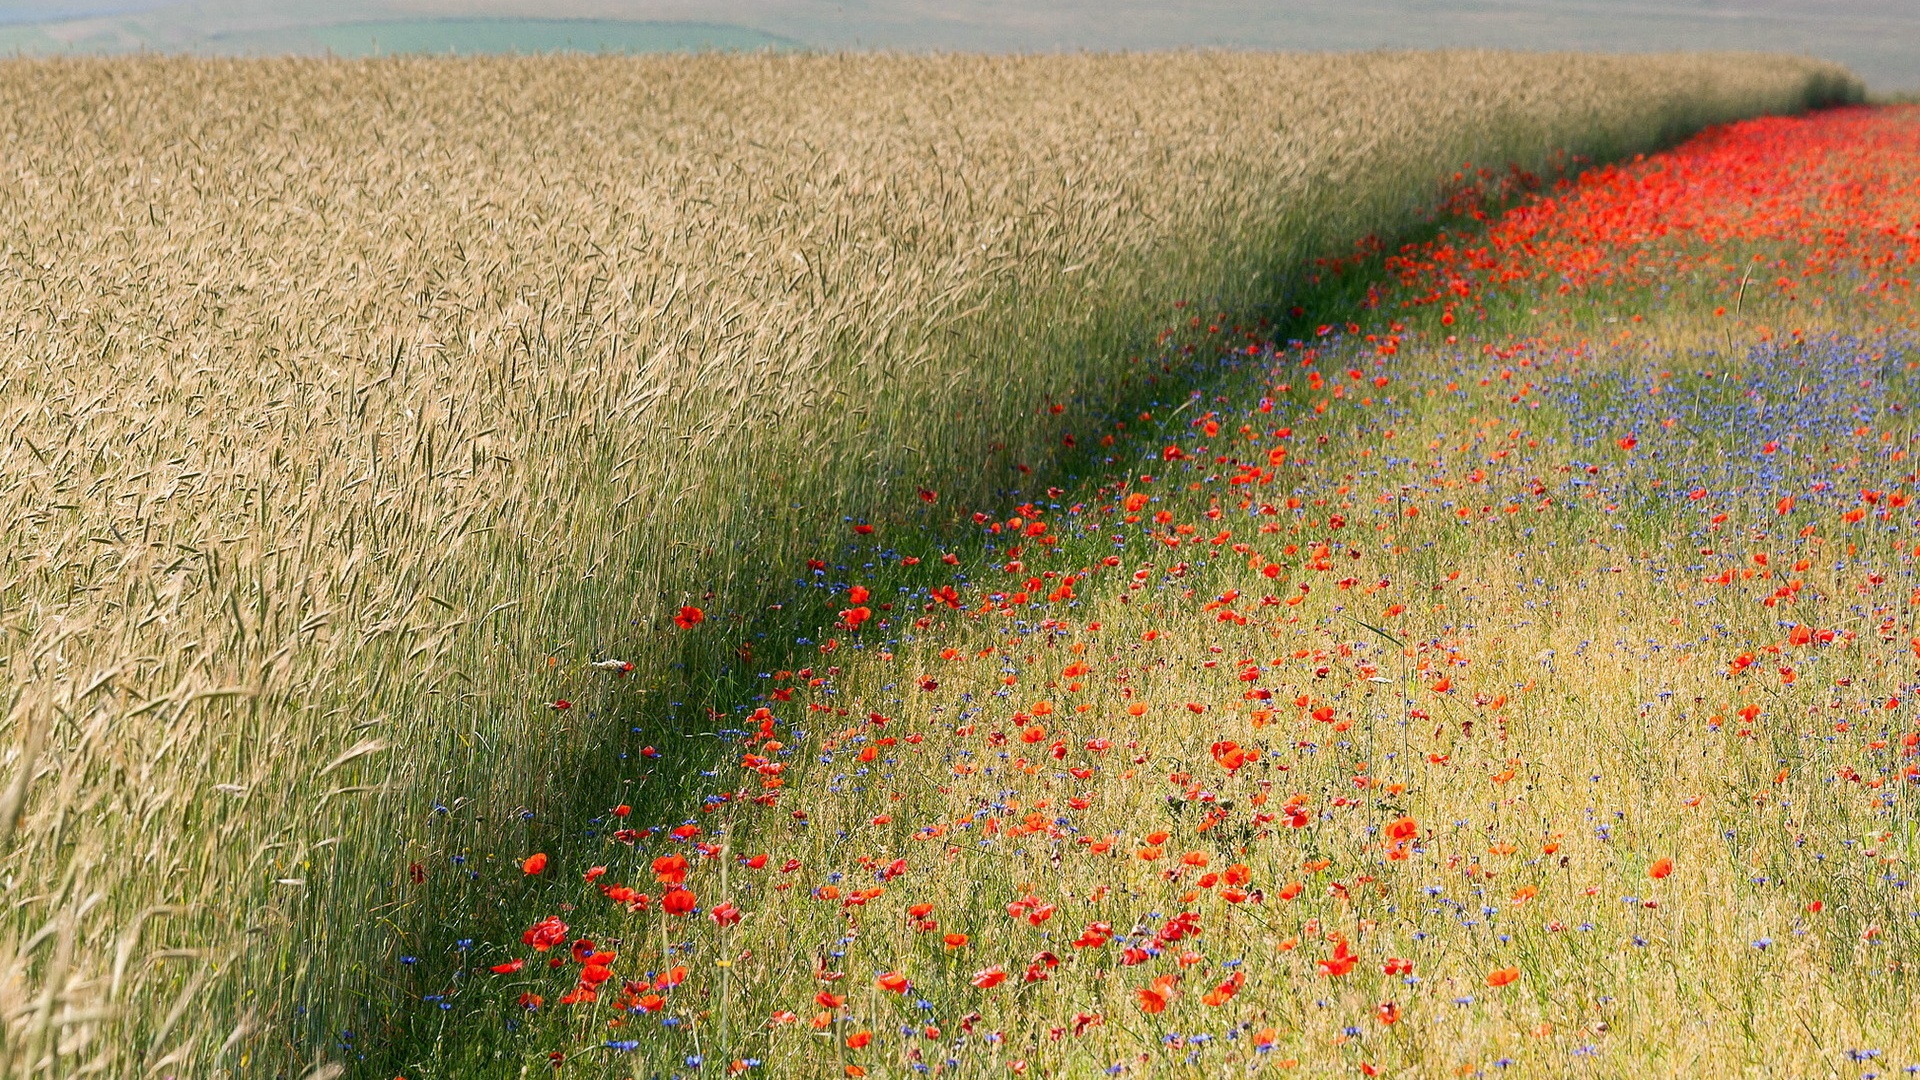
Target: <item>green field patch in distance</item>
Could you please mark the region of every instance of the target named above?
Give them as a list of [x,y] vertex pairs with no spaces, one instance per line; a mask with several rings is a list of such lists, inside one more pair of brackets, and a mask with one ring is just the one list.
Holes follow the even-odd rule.
[[647,53],[792,47],[792,41],[749,28],[707,23],[580,19],[499,18],[450,18],[446,19],[367,20],[289,30],[215,35],[208,41],[217,51],[329,53],[344,57],[417,53],[481,54],[575,52]]

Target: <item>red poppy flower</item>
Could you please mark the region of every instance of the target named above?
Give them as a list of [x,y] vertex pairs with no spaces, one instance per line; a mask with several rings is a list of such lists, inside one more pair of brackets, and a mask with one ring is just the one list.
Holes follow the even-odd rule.
[[1203,996],[1203,1001],[1206,1005],[1216,1007],[1224,1004],[1236,994],[1246,981],[1244,973],[1236,971],[1231,978],[1219,984],[1211,991]]
[[1148,986],[1137,990],[1136,995],[1140,1008],[1151,1015],[1165,1011],[1174,995],[1174,986],[1177,981],[1177,976],[1169,974],[1158,977]]
[[1349,973],[1357,962],[1357,957],[1351,953],[1347,942],[1343,938],[1335,941],[1335,949],[1332,956],[1317,962],[1320,974],[1327,977],[1338,977]]
[[565,940],[569,927],[557,917],[549,916],[523,933],[522,939],[524,943],[540,951],[545,951]]

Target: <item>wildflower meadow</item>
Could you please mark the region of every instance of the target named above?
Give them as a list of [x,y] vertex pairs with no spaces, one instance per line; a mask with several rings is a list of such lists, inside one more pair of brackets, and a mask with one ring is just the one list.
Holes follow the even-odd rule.
[[[670,705],[734,749],[702,797],[668,818],[634,810],[655,747],[574,831],[576,863],[550,863],[538,831],[482,862],[494,905],[419,946],[396,981],[422,1000],[415,1023],[491,1026],[486,1053],[598,1075],[1217,1075],[1301,1069],[1301,1075],[1870,1075],[1920,1070],[1911,954],[1920,942],[1912,805],[1920,787],[1912,401],[1920,236],[1920,111],[1909,107],[1750,121],[1711,131],[1672,151],[1549,184],[1520,172],[1461,171],[1446,225],[1427,241],[1326,263],[1322,281],[1378,272],[1343,321],[1279,328],[1181,301],[1140,366],[1156,392],[1136,413],[1093,412],[1070,400],[1041,407],[1076,419],[1077,477],[975,512],[971,537],[850,522],[794,571],[792,602],[814,608],[824,628],[732,702]],[[556,667],[552,693],[601,710],[637,691],[607,661]]]
[[1780,56],[1193,55],[1025,58],[804,56],[338,61],[13,61],[0,74],[15,165],[3,192],[0,615],[8,724],[2,1073],[21,1076],[566,1077],[1890,1075],[1918,1071],[1914,799],[1920,798],[1920,511],[1910,394],[1920,365],[1920,107],[1866,105],[1844,71]]

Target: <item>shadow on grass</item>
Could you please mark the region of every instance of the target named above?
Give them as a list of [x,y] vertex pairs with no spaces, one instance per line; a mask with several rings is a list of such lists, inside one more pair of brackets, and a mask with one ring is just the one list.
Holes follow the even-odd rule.
[[[851,634],[826,628],[849,583],[866,584],[880,601],[966,580],[937,556],[954,551],[965,568],[985,565],[984,540],[965,512],[913,500],[907,507],[872,507],[878,538],[901,538],[893,548],[848,535],[838,544],[822,538],[821,568],[754,566],[735,588],[741,619],[723,633],[713,626],[647,635],[644,647],[669,650],[666,682],[645,692],[608,693],[573,719],[574,734],[557,755],[561,795],[513,822],[446,809],[435,828],[442,852],[497,852],[484,867],[457,861],[429,868],[435,886],[397,926],[391,954],[369,959],[365,982],[346,1005],[349,1023],[317,999],[307,1030],[308,1050],[345,1054],[364,1075],[477,1075],[489,1067],[517,1073],[525,1051],[513,1029],[510,987],[474,985],[533,922],[555,913],[557,882],[604,858],[612,830],[709,822],[717,791],[734,785],[732,750],[765,693],[759,673],[832,662],[820,639],[838,634],[847,650],[879,646],[906,630],[916,612],[879,612],[872,629]],[[1158,419],[1247,365],[1272,363],[1270,353],[1246,351],[1247,331],[1271,342],[1311,341],[1323,324],[1384,323],[1380,300],[1390,283],[1383,254],[1488,220],[1538,186],[1519,182],[1478,200],[1441,192],[1440,212],[1338,258],[1304,265],[1260,268],[1261,292],[1232,311],[1185,306],[1174,337],[1156,343],[1154,328],[1139,328],[1136,359],[1113,377],[1086,388],[1051,434],[1052,456],[1031,460],[988,504],[1005,511],[1023,501],[1059,501],[1055,493],[1078,495],[1124,468],[1144,447],[1137,441],[1103,449],[1098,435],[1147,411]],[[538,849],[550,857],[549,882],[523,885],[514,862]],[[811,722],[775,707],[784,726],[811,728]],[[392,897],[340,901],[363,912]],[[632,807],[624,821],[609,815],[614,798]],[[1660,133],[1663,146],[1693,133],[1676,129]],[[924,560],[908,567],[901,555]]]

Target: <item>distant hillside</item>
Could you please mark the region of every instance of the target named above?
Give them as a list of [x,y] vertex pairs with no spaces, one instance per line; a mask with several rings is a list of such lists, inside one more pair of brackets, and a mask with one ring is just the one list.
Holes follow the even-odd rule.
[[174,50],[217,53],[524,52],[559,50],[634,52],[772,47],[1006,50],[1148,49],[1193,46],[1318,50],[1416,46],[1610,50],[1723,49],[1798,52],[1841,61],[1879,89],[1920,88],[1920,6],[1905,0],[1273,0],[1201,0],[1177,5],[1140,0],[1059,0],[1041,5],[998,0],[955,0],[935,6],[911,0],[603,0],[290,0],[200,0],[11,0],[0,3],[0,49],[24,53]]

